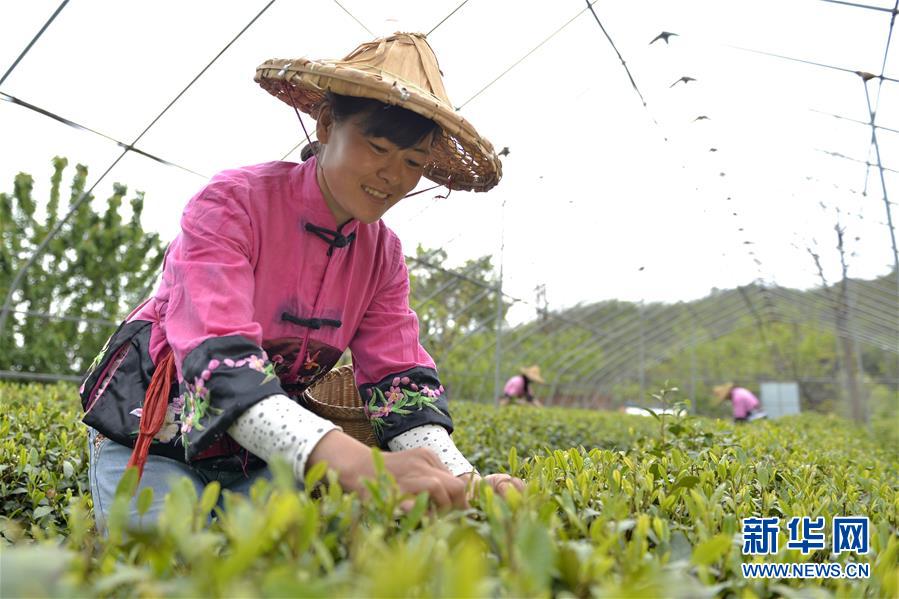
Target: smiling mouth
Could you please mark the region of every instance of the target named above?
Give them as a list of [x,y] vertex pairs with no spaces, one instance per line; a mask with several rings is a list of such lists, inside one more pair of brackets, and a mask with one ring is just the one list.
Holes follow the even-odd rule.
[[389,194],[368,186],[366,185],[361,185],[362,190],[372,197],[380,201],[385,201],[389,198]]

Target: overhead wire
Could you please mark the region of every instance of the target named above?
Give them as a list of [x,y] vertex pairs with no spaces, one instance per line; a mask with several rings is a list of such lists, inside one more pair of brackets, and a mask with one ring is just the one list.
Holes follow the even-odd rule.
[[[607,39],[615,51],[625,70],[634,89],[640,98],[644,108],[647,105],[624,59],[593,9],[592,5],[597,1],[586,0],[586,7],[579,12],[557,29],[523,56],[503,71],[468,99],[455,108],[460,110],[469,103],[476,98],[509,72],[568,26],[581,15],[586,11],[590,10]],[[464,2],[455,9],[457,10],[466,3]],[[528,305],[528,302],[521,302]]]
[[[483,93],[514,68],[567,27],[579,17],[587,11],[590,5],[587,6],[572,17],[561,26],[554,31],[547,37],[523,56],[508,67],[464,102],[457,106],[455,110],[460,110],[469,103]],[[594,0],[594,3],[599,0]]]
[[[430,35],[469,1],[470,0],[464,0],[458,6],[427,32],[426,37]],[[371,35],[375,35],[356,17],[337,0],[333,1],[358,24]],[[292,148],[282,155],[281,160],[285,160],[290,155],[303,145],[305,141],[301,139],[301,141],[294,145]]]
[[[878,166],[877,163],[871,163],[870,161],[857,159],[838,152],[826,150],[818,148],[814,148],[814,150],[837,158],[846,160],[874,167]],[[884,166],[880,167],[885,171],[899,173],[899,170]]]
[[[46,248],[50,241],[55,237],[81,204],[89,198],[96,187],[131,150],[127,146],[93,184],[74,201],[70,204],[69,211],[56,223],[29,257],[25,264],[20,267],[10,285],[0,313],[0,338],[2,338],[6,320],[10,310],[13,296],[18,289],[24,275]],[[187,85],[144,129],[128,146],[133,148],[136,144],[150,129],[193,85],[273,4],[276,0],[270,0],[263,7],[234,37]]]
[[[871,125],[870,122],[860,120],[832,113],[810,108],[809,111],[833,117],[837,119],[844,120],[863,125],[867,127]],[[875,124],[874,128],[892,133],[899,133],[899,130]]]
[[165,159],[140,149],[94,129],[61,116],[47,109],[42,108],[21,99],[0,91],[0,100],[2,100],[22,107],[52,119],[77,130],[85,131],[105,139],[128,151],[141,155],[164,165],[174,167],[207,180],[208,176],[197,172],[187,167]]
[[458,6],[438,23],[427,32],[426,37],[431,35],[435,30],[451,17],[470,0],[463,0]]
[[[885,75],[885,70],[895,22],[897,10],[899,7],[899,0],[896,0],[891,16],[881,69],[880,73],[881,77],[878,84],[878,92],[873,111],[870,117],[870,123],[872,127],[876,127],[876,115],[878,114],[879,104],[882,95],[883,75]],[[874,134],[877,130],[872,130],[872,141],[869,147],[868,154],[869,160],[874,144]],[[870,171],[870,167],[866,167],[865,180],[865,190],[867,191],[868,176]],[[868,92],[866,83],[866,93]]]
[[[859,75],[859,71],[854,69],[792,57],[771,52],[727,44],[724,46],[749,53],[762,55],[780,59],[809,65],[842,72]],[[899,80],[883,75],[873,75],[873,78],[877,78],[886,81],[899,83]]]
[[895,15],[896,13],[896,8],[892,9],[871,5],[857,3],[844,0],[819,0],[826,3],[850,6],[853,7],[867,9],[877,11],[889,12]]
[[212,59],[175,97],[147,126],[129,145],[134,146],[167,112],[212,66],[270,7],[274,4],[275,0],[269,0],[263,7]]
[[63,0],[54,12],[35,35],[6,71],[0,79],[0,86],[1,86],[44,33],[51,24],[66,6],[69,0]]
[[336,4],[359,25],[370,35],[375,38],[375,34],[357,18],[338,1],[340,0],[333,0],[335,4]]
[[616,53],[627,74],[633,88],[638,95],[644,107],[648,106],[634,79],[626,62],[609,34],[594,10],[592,4],[589,0],[586,0],[587,7],[590,11],[595,19],[602,32]]

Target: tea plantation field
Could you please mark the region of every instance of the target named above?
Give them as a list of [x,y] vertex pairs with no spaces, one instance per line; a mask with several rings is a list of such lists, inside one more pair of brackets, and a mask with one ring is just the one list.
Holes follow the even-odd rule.
[[[899,449],[838,418],[810,415],[742,426],[695,418],[658,422],[651,418],[561,409],[496,408],[462,402],[452,403],[458,445],[483,472],[505,470],[527,480],[526,493],[501,499],[482,488],[469,510],[438,515],[427,512],[423,496],[408,515],[398,509],[399,499],[388,484],[379,485],[365,503],[331,484],[318,499],[295,489],[283,468],[272,483],[260,483],[249,498],[226,495],[226,509],[210,522],[206,517],[220,490],[213,484],[198,498],[189,486],[175,488],[159,526],[149,532],[126,534],[121,509],[114,508],[108,539],[94,532],[87,481],[86,434],[78,423],[80,409],[73,387],[0,384],[0,528],[0,596],[222,597],[428,597],[895,597],[899,596]],[[787,521],[794,516],[825,517],[829,544],[833,516],[870,517],[870,551],[864,555],[815,550],[807,554],[787,547]],[[860,579],[744,579],[743,563],[868,563],[871,576]],[[741,518],[757,516],[780,517],[779,551],[773,556],[742,555]],[[314,468],[307,489],[323,474]]]

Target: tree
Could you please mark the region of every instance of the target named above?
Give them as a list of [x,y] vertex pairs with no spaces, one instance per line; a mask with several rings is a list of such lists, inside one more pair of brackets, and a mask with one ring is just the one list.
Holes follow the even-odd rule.
[[[411,291],[410,304],[419,317],[421,341],[434,358],[446,385],[451,388],[454,397],[475,398],[486,376],[492,382],[497,314],[497,295],[491,256],[484,256],[466,261],[462,266],[454,269],[447,268],[444,264],[447,258],[445,250],[427,250],[418,245],[415,256],[408,257]],[[510,304],[504,300],[500,309],[500,320],[504,319]],[[470,377],[476,371],[480,378]]]
[[[155,279],[164,255],[164,247],[157,234],[145,232],[140,222],[144,201],[143,192],[136,192],[130,201],[130,220],[124,221],[122,204],[128,188],[117,182],[102,214],[93,210],[91,196],[82,202],[25,275],[13,296],[12,308],[0,341],[0,370],[61,375],[81,374],[114,329],[115,325],[132,307],[144,298]],[[68,159],[55,157],[49,199],[41,205],[33,197],[33,178],[24,172],[16,175],[12,194],[0,193],[0,296],[5,300],[14,278],[48,234],[84,192],[88,171],[84,165],[77,164],[67,205],[60,207],[60,184]]]
[[[426,345],[436,353],[443,352],[461,337],[483,327],[495,328],[496,310],[496,297],[495,284],[492,280],[492,270],[491,256],[485,256],[470,260],[457,269],[449,269],[443,265],[448,256],[443,249],[427,251],[419,244],[415,256],[408,258],[411,290],[410,304],[419,317],[421,336]],[[502,311],[503,316],[508,306],[504,303]]]

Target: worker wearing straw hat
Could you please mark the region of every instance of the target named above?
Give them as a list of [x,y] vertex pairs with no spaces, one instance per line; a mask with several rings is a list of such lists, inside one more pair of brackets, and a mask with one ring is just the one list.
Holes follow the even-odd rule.
[[[336,471],[343,488],[367,493],[363,480],[375,475],[371,449],[295,401],[332,368],[347,348],[352,351],[356,383],[384,454],[384,464],[405,493],[428,492],[436,506],[467,506],[466,486],[481,477],[450,440],[453,425],[434,361],[419,343],[418,319],[408,304],[409,278],[399,240],[380,218],[414,189],[422,176],[451,190],[488,191],[501,180],[501,165],[491,144],[452,107],[435,56],[423,35],[399,33],[361,45],[342,60],[281,59],[264,62],[256,71],[255,81],[299,116],[302,111],[316,119],[317,146],[302,164],[278,161],[220,172],[186,204],[180,233],[168,248],[159,290],[126,319],[93,364],[80,390],[91,440],[91,488],[100,525],[125,467],[135,465],[142,474],[141,485],[156,489],[149,517],[159,512],[171,474],[189,476],[199,488],[213,478],[232,491],[246,491],[255,478],[269,475],[265,463],[279,455],[288,460],[300,482],[309,466],[325,460]],[[510,487],[524,488],[521,480],[497,473],[482,478],[502,495]]]
[[533,365],[526,367],[521,367],[518,374],[511,377],[506,383],[504,387],[503,396],[500,400],[500,405],[507,405],[510,403],[524,403],[525,405],[542,406],[539,400],[534,397],[531,390],[532,383],[537,383],[541,384],[545,382],[541,375],[540,370],[538,365]]
[[736,386],[733,382],[729,382],[713,387],[713,394],[719,403],[726,401],[730,401],[732,405],[732,411],[733,417],[736,422],[745,422],[767,417],[766,413],[761,408],[761,402],[752,392],[745,388]]

